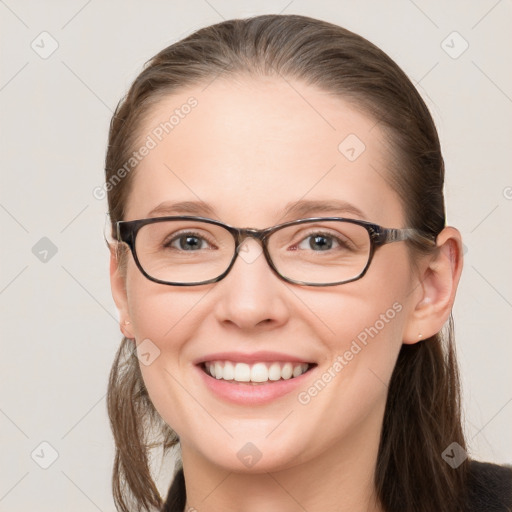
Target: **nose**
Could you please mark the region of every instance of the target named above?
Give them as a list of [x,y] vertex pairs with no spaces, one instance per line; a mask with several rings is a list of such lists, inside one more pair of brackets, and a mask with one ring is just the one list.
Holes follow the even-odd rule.
[[218,320],[223,323],[232,324],[244,329],[250,329],[283,325],[288,319],[288,310],[285,299],[286,286],[274,273],[268,264],[263,253],[261,243],[252,237],[244,239],[238,250],[238,254],[234,264],[229,273],[224,279],[217,283],[215,314]]

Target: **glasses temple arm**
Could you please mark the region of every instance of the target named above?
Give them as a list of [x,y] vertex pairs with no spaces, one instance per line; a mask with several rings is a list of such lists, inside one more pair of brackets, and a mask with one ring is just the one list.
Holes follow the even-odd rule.
[[379,233],[378,241],[381,243],[390,243],[400,241],[406,241],[408,240],[416,242],[422,245],[427,245],[433,247],[436,245],[436,240],[429,236],[422,234],[418,229],[413,228],[396,229],[392,228],[384,230]]

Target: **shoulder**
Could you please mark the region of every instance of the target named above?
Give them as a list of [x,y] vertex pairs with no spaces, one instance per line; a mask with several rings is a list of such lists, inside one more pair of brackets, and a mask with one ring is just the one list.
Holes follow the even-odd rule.
[[469,461],[467,481],[467,505],[466,512],[512,512],[512,467],[476,461]]

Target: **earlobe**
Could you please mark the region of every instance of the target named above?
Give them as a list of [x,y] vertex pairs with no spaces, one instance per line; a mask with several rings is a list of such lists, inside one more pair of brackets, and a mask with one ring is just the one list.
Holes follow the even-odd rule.
[[445,227],[437,237],[437,248],[435,253],[425,258],[425,263],[420,263],[421,272],[419,276],[419,281],[416,285],[417,292],[412,294],[416,296],[416,303],[411,313],[410,319],[404,332],[403,343],[412,344],[432,336],[439,332],[448,319],[451,312],[462,269],[462,242],[460,232],[452,227]]
[[128,309],[128,303],[126,289],[126,283],[125,278],[121,271],[119,255],[115,244],[110,244],[110,274],[111,290],[114,301],[119,312],[120,322],[120,329],[123,335],[127,338],[134,338],[131,326],[131,322]]

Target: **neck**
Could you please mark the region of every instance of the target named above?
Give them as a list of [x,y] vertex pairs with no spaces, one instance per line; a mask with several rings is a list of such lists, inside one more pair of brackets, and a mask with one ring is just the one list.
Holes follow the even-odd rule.
[[328,448],[313,459],[308,460],[287,469],[257,473],[240,473],[227,470],[216,465],[186,445],[182,445],[182,456],[187,495],[186,511],[217,512],[265,512],[269,510],[278,510],[282,512],[382,512],[374,489],[374,478],[380,435],[380,428],[368,428],[368,425],[359,425],[351,435]]

